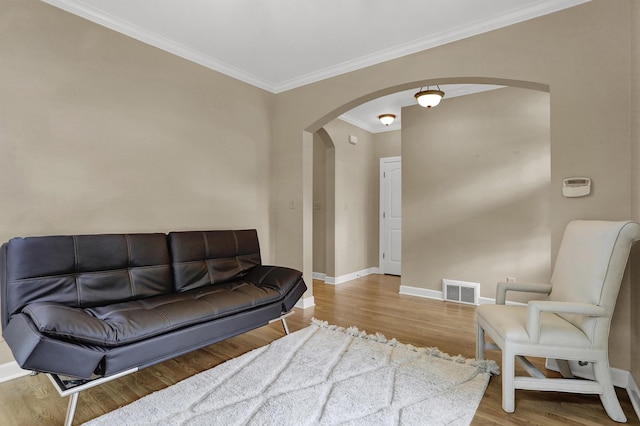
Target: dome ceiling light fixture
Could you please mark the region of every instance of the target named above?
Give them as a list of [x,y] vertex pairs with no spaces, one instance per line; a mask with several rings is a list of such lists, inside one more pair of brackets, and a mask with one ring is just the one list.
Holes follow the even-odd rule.
[[414,95],[419,105],[423,107],[429,108],[437,106],[445,95],[445,94],[436,84],[437,90],[433,89],[429,89],[429,85],[426,90],[422,90],[422,86],[419,92]]
[[396,115],[388,113],[387,114],[383,114],[378,116],[378,117],[380,121],[383,125],[388,126],[391,124],[392,124],[396,117]]

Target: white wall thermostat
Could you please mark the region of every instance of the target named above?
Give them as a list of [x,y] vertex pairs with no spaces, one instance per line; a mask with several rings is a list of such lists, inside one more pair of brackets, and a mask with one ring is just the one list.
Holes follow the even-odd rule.
[[591,191],[591,179],[584,177],[574,177],[570,178],[565,178],[563,181],[563,186],[562,190],[563,196],[568,197],[581,197],[589,195]]

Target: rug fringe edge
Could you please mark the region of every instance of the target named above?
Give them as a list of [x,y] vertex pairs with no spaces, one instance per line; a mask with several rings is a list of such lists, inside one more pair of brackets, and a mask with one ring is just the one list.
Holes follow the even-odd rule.
[[500,375],[500,369],[496,362],[492,360],[481,360],[473,358],[466,358],[461,355],[453,356],[441,351],[436,347],[416,347],[410,344],[404,344],[399,342],[394,338],[389,340],[382,334],[378,332],[375,334],[369,334],[364,330],[359,330],[356,326],[344,327],[330,324],[326,321],[317,319],[314,316],[311,320],[311,325],[332,330],[360,338],[378,342],[392,346],[397,346],[438,358],[462,364],[467,364],[477,368],[480,371],[496,375]]

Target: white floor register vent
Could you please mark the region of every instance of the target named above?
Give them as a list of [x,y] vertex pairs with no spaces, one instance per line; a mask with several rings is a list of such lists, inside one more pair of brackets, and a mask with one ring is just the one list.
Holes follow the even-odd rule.
[[442,279],[443,295],[444,301],[448,301],[465,304],[478,305],[478,300],[480,288],[480,283],[462,281],[447,279]]

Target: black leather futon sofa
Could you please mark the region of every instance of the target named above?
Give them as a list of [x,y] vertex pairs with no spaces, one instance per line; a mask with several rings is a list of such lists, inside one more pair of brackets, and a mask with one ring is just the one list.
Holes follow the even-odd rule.
[[162,233],[55,236],[15,238],[2,245],[0,261],[0,289],[2,334],[19,365],[24,369],[49,373],[60,383],[59,376],[93,380],[143,368],[267,324],[289,312],[307,288],[299,271],[283,267],[262,265],[258,239],[256,230],[230,230],[226,231],[197,231]]

